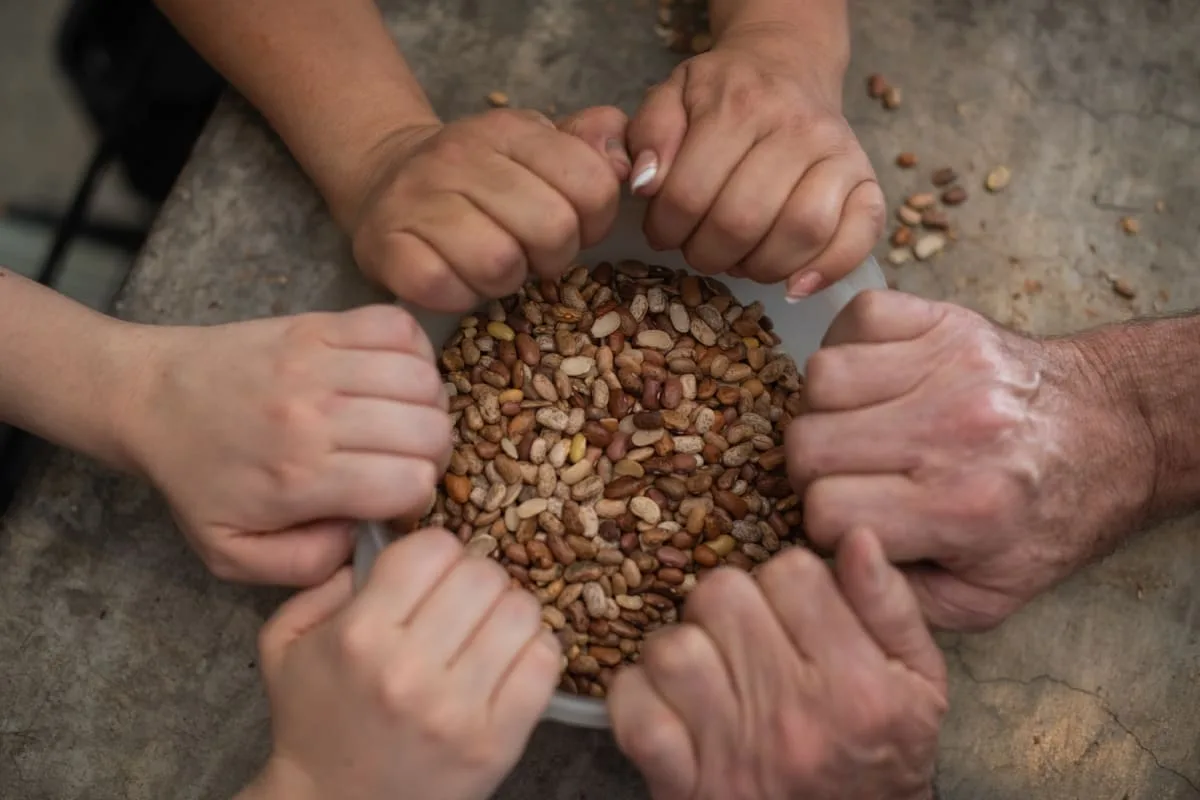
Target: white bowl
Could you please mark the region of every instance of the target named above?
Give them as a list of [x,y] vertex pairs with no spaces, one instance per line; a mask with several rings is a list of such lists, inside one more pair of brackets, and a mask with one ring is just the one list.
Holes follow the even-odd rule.
[[[861,290],[886,288],[886,281],[874,259],[870,257],[842,281],[794,304],[786,302],[783,285],[766,286],[749,281],[720,276],[736,298],[745,305],[759,299],[774,324],[774,330],[782,339],[782,346],[802,370],[808,357],[819,348],[821,340],[835,316]],[[602,261],[630,259],[690,270],[679,251],[655,252],[646,241],[642,229],[646,201],[626,196],[613,232],[606,240],[582,253],[579,260],[590,267]],[[602,700],[556,692],[542,718],[580,727],[602,729],[610,727],[606,706]],[[389,541],[385,526],[372,522],[363,522],[359,528],[354,564],[356,587],[363,584],[375,559]],[[406,306],[420,323],[436,348],[440,347],[456,329],[461,315],[441,314]]]

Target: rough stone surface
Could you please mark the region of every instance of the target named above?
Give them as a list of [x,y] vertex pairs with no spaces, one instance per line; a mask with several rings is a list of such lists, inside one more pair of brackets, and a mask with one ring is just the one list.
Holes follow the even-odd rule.
[[[847,82],[846,111],[877,166],[891,203],[926,187],[929,170],[944,163],[957,168],[973,198],[955,212],[960,238],[934,261],[887,269],[899,288],[964,303],[1022,329],[1051,333],[1143,313],[1200,306],[1200,283],[1189,270],[1200,239],[1200,56],[1200,11],[1194,2],[1104,0],[897,0],[886,2],[854,2],[856,58]],[[267,711],[254,665],[255,630],[281,597],[278,593],[229,587],[207,578],[149,488],[59,453],[32,476],[18,505],[0,525],[0,798],[227,798],[256,770],[268,747]],[[956,800],[1103,798],[1147,800],[1200,797],[1200,538],[1194,518],[1158,529],[1039,600],[996,632],[943,638],[951,667],[953,707],[942,739],[941,797]],[[345,242],[288,156],[243,103],[232,99],[220,108],[161,218],[120,307],[124,317],[148,322],[209,323],[361,302],[372,294],[355,278]],[[564,110],[612,101],[632,111],[644,86],[663,77],[674,61],[652,34],[654,6],[640,2],[392,0],[383,4],[394,31],[446,116],[484,109],[488,91],[504,90],[517,105]],[[544,725],[500,797],[633,799],[646,794],[607,736]],[[865,77],[876,70],[904,89],[905,105],[890,114],[865,97]],[[1013,168],[1012,184],[1000,195],[981,191],[985,173],[1001,162]],[[919,154],[922,167],[902,172],[891,164],[901,150]],[[1139,289],[1132,301],[1111,292],[1110,274]],[[1122,216],[1140,217],[1140,236],[1120,232]]]

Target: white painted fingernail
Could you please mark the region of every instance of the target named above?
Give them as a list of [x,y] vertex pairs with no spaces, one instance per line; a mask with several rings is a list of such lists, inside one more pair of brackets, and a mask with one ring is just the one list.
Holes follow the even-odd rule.
[[631,182],[631,189],[635,192],[650,184],[657,175],[658,164],[651,164],[635,175]]
[[787,296],[785,299],[787,304],[794,305],[799,303],[805,298],[799,297]]

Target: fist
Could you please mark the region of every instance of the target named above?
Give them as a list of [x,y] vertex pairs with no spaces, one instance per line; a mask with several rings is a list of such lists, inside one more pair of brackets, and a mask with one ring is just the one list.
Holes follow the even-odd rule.
[[274,750],[260,781],[259,796],[293,800],[390,800],[401,796],[433,800],[485,800],[520,756],[558,681],[561,653],[556,639],[541,625],[540,605],[527,591],[510,588],[508,574],[495,561],[468,556],[449,532],[429,530],[410,535],[383,551],[360,595],[351,599],[350,577],[344,570],[331,583],[290,600],[264,629],[260,639],[261,661],[272,711]]
[[930,796],[938,733],[946,705],[945,664],[923,622],[918,605],[902,576],[888,565],[874,536],[860,529],[840,544],[835,578],[816,556],[800,548],[786,551],[758,570],[758,582],[742,571],[720,570],[702,580],[687,602],[683,625],[656,634],[644,644],[642,665],[618,672],[609,701],[617,743],[644,772],[654,800],[787,800],[794,797],[809,800],[927,800]]
[[819,75],[808,60],[798,59],[796,43],[770,36],[723,35],[713,50],[682,63],[663,84],[651,89],[629,127],[629,150],[634,155],[633,188],[651,198],[644,229],[651,244],[660,249],[681,249],[689,264],[704,274],[731,272],[768,284],[786,280],[789,296],[804,297],[848,274],[867,256],[883,231],[886,204],[870,163],[841,112],[841,74]]
[[425,511],[449,459],[451,436],[445,394],[428,339],[407,313],[393,306],[372,306],[338,314],[321,313],[203,328],[157,328],[147,389],[130,413],[131,447],[140,468],[166,496],[185,535],[214,574],[226,580],[288,585],[311,585],[327,579],[346,559],[353,547],[353,520],[419,515]]
[[808,361],[806,394],[811,413],[798,417],[788,429],[786,445],[791,481],[804,500],[808,535],[819,546],[834,547],[844,532],[862,524],[876,530],[890,559],[905,564],[905,571],[931,622],[942,627],[973,630],[989,628],[1090,559],[1105,552],[1139,520],[1152,473],[1153,448],[1142,447],[1135,419],[1108,398],[1073,339],[1028,339],[965,309],[895,292],[861,293],[835,320],[820,351]]
[[532,272],[544,278],[557,278],[573,261],[581,247],[591,246],[606,235],[616,217],[620,184],[630,169],[624,146],[626,118],[617,108],[594,108],[563,121],[561,128],[533,111],[496,110],[448,124],[403,131],[382,147],[382,156],[352,225],[355,258],[366,274],[402,298],[432,310],[454,312],[470,311],[483,300],[513,293]]

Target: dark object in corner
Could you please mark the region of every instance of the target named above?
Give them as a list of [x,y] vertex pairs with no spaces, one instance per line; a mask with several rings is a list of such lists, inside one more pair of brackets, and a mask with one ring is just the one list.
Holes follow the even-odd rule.
[[[42,284],[54,286],[70,243],[79,235],[92,235],[136,253],[144,241],[148,229],[88,224],[88,206],[97,183],[108,167],[119,164],[133,189],[156,207],[167,197],[226,84],[177,33],[150,0],[75,0],[66,13],[56,44],[58,64],[95,129],[98,140],[91,160],[81,177],[73,200],[65,212],[25,207],[16,201],[6,210],[10,217],[55,225],[55,238],[37,276]],[[0,425],[0,516],[6,510],[21,479],[42,443],[32,436]]]

